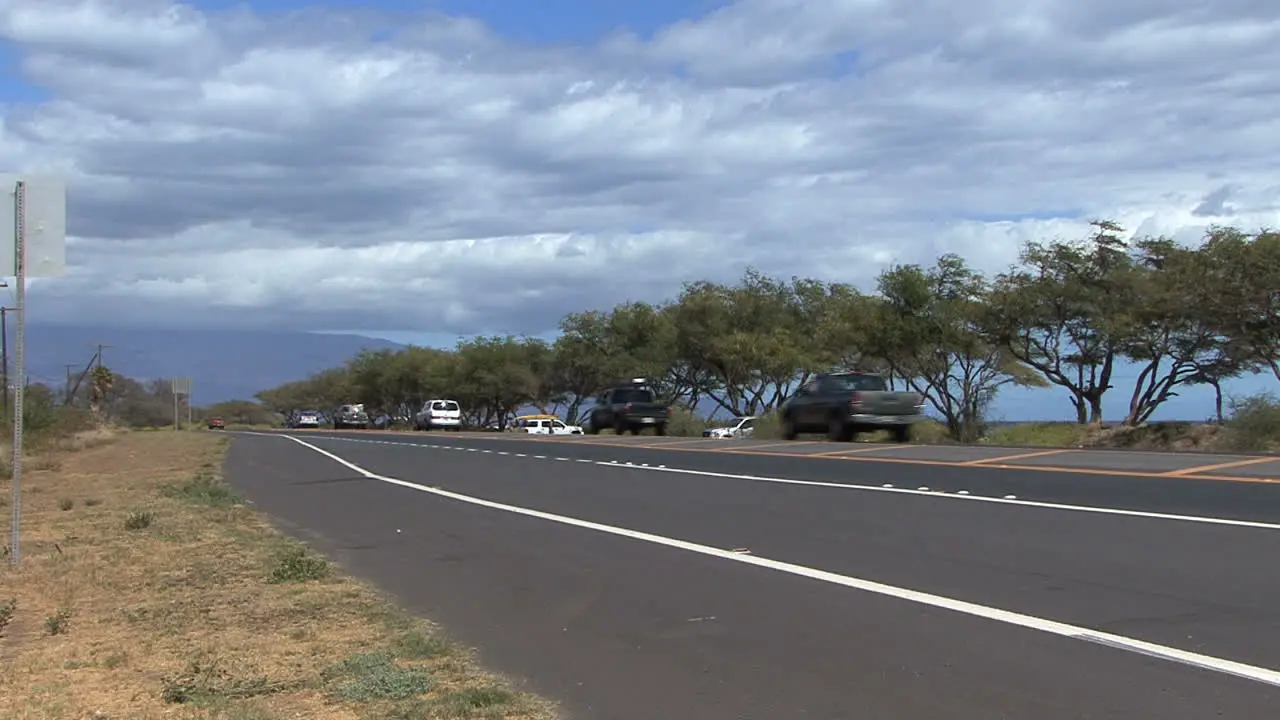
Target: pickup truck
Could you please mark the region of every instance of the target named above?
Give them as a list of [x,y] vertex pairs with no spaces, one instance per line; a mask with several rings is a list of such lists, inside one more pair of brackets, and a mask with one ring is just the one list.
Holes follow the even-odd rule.
[[370,418],[363,404],[349,404],[338,407],[333,416],[333,426],[334,430],[350,428],[368,429],[370,425]]
[[780,410],[783,437],[790,441],[803,432],[825,432],[831,441],[847,442],[855,440],[859,433],[889,430],[895,442],[909,442],[913,424],[923,419],[924,397],[918,393],[891,391],[883,377],[874,374],[859,372],[839,372],[819,375],[804,385]]
[[670,408],[658,402],[653,391],[646,386],[642,377],[631,382],[619,384],[607,389],[597,397],[597,403],[588,413],[588,420],[585,424],[588,434],[598,434],[601,428],[612,428],[619,436],[629,431],[635,435],[643,428],[653,428],[657,435],[665,435],[667,423],[670,419]]

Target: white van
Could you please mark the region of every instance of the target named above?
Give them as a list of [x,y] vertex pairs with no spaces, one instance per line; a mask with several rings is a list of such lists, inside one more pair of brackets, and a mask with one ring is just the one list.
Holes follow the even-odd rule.
[[414,423],[415,430],[449,429],[460,430],[462,426],[462,416],[459,403],[453,400],[445,399],[435,399],[427,401],[415,416]]

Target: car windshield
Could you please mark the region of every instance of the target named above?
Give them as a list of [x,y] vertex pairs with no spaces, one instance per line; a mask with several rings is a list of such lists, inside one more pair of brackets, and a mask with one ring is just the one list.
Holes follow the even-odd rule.
[[876,375],[862,374],[848,374],[831,376],[832,383],[837,383],[847,391],[864,391],[869,392],[884,391],[888,389],[884,379]]
[[457,403],[452,401],[436,401],[432,403],[431,409],[445,411],[456,411],[460,408]]
[[614,391],[613,398],[613,403],[644,403],[653,402],[653,393],[645,389],[623,389]]

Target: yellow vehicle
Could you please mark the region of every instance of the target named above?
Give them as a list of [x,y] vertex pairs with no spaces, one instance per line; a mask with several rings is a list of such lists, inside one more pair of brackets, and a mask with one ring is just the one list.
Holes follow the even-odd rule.
[[510,431],[519,433],[557,435],[582,435],[584,430],[580,427],[567,425],[556,416],[548,414],[531,414],[516,417],[509,426]]

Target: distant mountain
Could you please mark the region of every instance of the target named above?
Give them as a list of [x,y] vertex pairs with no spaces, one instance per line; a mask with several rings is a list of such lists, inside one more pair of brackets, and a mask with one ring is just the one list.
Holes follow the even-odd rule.
[[[255,393],[340,364],[364,349],[402,349],[398,343],[356,335],[336,335],[289,331],[234,330],[179,330],[37,325],[27,327],[26,362],[29,380],[63,387],[69,370],[74,378],[88,365],[99,343],[103,344],[103,364],[122,375],[138,379],[191,377],[194,403],[199,406],[230,399],[251,399]],[[9,327],[10,372],[13,368],[13,326]]]

